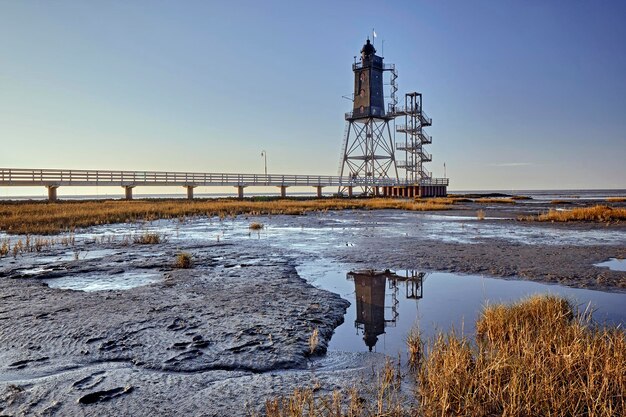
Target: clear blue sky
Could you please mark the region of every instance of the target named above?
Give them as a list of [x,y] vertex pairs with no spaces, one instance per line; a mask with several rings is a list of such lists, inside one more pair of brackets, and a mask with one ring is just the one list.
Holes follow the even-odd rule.
[[441,177],[444,161],[454,189],[626,188],[626,1],[374,1],[256,1],[0,1],[0,6],[0,166],[227,172],[263,172],[262,149],[267,150],[269,172],[281,173],[337,174],[344,124],[343,114],[352,104],[340,96],[352,93],[352,62],[372,28],[376,28],[378,53],[383,39],[385,62],[397,64],[400,92],[419,91],[424,94],[425,109],[433,119],[430,171]]

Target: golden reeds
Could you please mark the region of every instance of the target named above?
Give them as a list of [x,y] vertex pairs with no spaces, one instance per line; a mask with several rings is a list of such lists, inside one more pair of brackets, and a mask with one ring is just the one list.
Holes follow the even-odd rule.
[[262,223],[254,222],[250,224],[249,227],[250,230],[257,230],[255,231],[261,230],[265,227],[264,226]]
[[507,416],[516,417],[541,415],[570,416],[623,416],[626,412],[626,334],[622,328],[594,325],[590,311],[577,312],[566,299],[550,295],[532,297],[512,305],[494,305],[485,307],[477,322],[475,341],[452,330],[438,335],[424,345],[418,330],[412,331],[407,339],[412,373],[417,382],[415,398],[402,397],[400,370],[387,360],[372,386],[364,385],[335,392],[331,395],[315,395],[315,388],[297,389],[292,395],[266,401],[266,412],[268,417],[325,416],[466,416]]
[[137,244],[157,244],[162,242],[166,239],[161,234],[152,232],[145,232],[139,235],[135,235],[133,238],[133,242]]
[[474,202],[484,204],[516,204],[516,203],[515,199],[511,198],[479,198],[474,200]]
[[606,198],[606,201],[609,202],[626,202],[626,197],[625,197],[619,196],[621,197],[610,197]]
[[440,334],[429,346],[426,358],[422,363],[418,375],[418,401],[423,416],[460,415],[488,416],[495,415],[519,416],[536,415],[578,415],[613,416],[626,414],[626,335],[621,328],[598,327],[592,324],[590,314],[577,314],[566,300],[552,296],[535,296],[511,306],[497,305],[486,307],[477,323],[477,337],[475,346],[465,337],[450,333],[446,335]]
[[319,344],[319,332],[318,328],[315,328],[311,333],[308,340],[309,346],[309,354],[313,354],[317,348]]
[[558,222],[579,221],[600,222],[621,221],[626,220],[626,208],[616,208],[603,205],[596,205],[591,207],[575,208],[571,210],[562,210],[560,211],[551,209],[546,213],[535,216],[527,216],[519,217],[518,220],[529,221],[551,221]]
[[183,252],[176,254],[176,259],[174,265],[175,268],[186,269],[191,268],[193,265],[192,257],[189,253]]
[[[401,372],[387,359],[384,366],[375,376],[375,380],[371,387],[351,387],[344,390],[335,390],[332,394],[316,395],[317,387],[298,388],[290,395],[267,400],[265,404],[265,416],[270,417],[297,417],[312,416],[337,417],[372,417],[376,416],[401,417],[414,415],[414,407],[405,403],[400,387],[401,381]],[[371,392],[367,388],[374,388]]]
[[485,213],[483,209],[477,211],[477,219],[480,220],[484,220],[485,218]]
[[218,216],[222,218],[243,214],[248,215],[257,215],[280,214],[297,215],[312,211],[359,209],[396,209],[413,211],[446,210],[451,205],[439,203],[434,200],[417,201],[394,199],[372,198],[368,199],[279,200],[264,201],[221,199],[183,201],[179,200],[91,201],[78,201],[49,204],[44,202],[36,203],[29,202],[25,203],[0,203],[0,229],[11,234],[52,234],[102,224],[133,222],[147,220],[182,218],[192,216]]

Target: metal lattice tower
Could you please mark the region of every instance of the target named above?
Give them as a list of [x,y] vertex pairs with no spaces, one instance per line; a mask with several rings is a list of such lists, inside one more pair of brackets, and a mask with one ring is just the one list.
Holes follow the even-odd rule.
[[[353,179],[355,185],[360,186],[365,194],[373,194],[375,188],[373,183],[376,178],[393,178],[398,179],[398,174],[391,130],[389,124],[394,118],[393,112],[397,103],[396,95],[397,87],[396,83],[397,73],[394,65],[384,66],[382,57],[375,55],[376,51],[368,39],[361,51],[361,60],[353,64],[353,69],[355,81],[354,90],[353,111],[345,114],[346,128],[342,150],[342,155],[340,165],[340,176],[348,176]],[[390,112],[385,111],[384,101],[383,74],[386,70],[391,72],[391,95]],[[339,193],[343,193],[346,187],[340,187]]]
[[396,124],[396,132],[400,133],[404,133],[405,138],[404,142],[396,142],[396,150],[403,152],[405,159],[397,164],[398,168],[405,169],[405,178],[409,184],[420,184],[426,181],[430,181],[432,177],[431,173],[424,167],[423,163],[432,161],[432,156],[424,149],[424,145],[432,143],[432,138],[422,129],[432,125],[432,120],[423,112],[422,103],[422,94],[415,92],[405,94],[405,103],[404,107],[397,107],[395,113],[398,116],[404,116],[404,124]]

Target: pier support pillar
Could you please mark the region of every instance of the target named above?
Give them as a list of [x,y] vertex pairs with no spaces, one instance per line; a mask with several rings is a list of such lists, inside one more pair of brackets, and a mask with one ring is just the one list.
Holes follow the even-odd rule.
[[123,187],[125,191],[125,199],[128,200],[132,200],[133,198],[133,191],[134,186],[123,186]]
[[374,189],[374,195],[375,197],[379,197],[380,195],[380,188],[377,186],[375,186]]
[[183,186],[186,188],[187,192],[187,199],[189,200],[193,200],[194,195],[194,191],[193,191],[196,186],[192,186],[188,185],[189,186]]
[[351,186],[349,186],[347,187],[348,191],[348,197],[353,197],[353,187]]
[[238,193],[238,197],[239,199],[243,199],[244,197],[244,190],[245,186],[237,186]]
[[48,194],[48,200],[51,202],[55,202],[57,199],[57,190],[58,186],[47,186]]
[[322,198],[322,188],[324,187],[320,186],[316,186],[317,194],[317,198]]
[[279,189],[280,187],[280,192],[281,198],[285,198],[286,196],[286,192],[287,186],[280,186]]

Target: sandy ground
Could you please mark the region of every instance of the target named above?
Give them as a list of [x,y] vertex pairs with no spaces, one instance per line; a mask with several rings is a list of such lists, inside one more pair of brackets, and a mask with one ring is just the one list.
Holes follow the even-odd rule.
[[[312,287],[298,276],[294,267],[305,257],[321,257],[372,268],[436,270],[524,279],[612,291],[626,291],[626,273],[593,266],[612,257],[626,257],[626,227],[622,225],[522,223],[512,220],[519,214],[543,210],[539,205],[481,206],[468,204],[457,210],[436,214],[442,218],[434,222],[441,239],[416,229],[424,214],[406,215],[394,211],[329,213],[259,219],[267,224],[278,223],[285,227],[321,229],[323,237],[308,250],[298,249],[298,238],[278,245],[270,240],[227,242],[174,241],[152,245],[76,242],[100,256],[78,260],[48,261],[38,253],[0,260],[0,415],[244,415],[253,410],[262,411],[265,398],[291,392],[295,386],[316,384],[322,392],[370,380],[383,355],[334,352],[324,356],[329,337],[342,320],[348,303],[335,294]],[[50,288],[41,280],[95,274],[120,275],[130,270],[147,271],[160,278],[156,283],[127,290],[87,292]],[[594,232],[610,231],[611,241],[561,243],[558,231],[574,236],[595,236]],[[176,254],[182,250],[194,253],[195,267],[187,270],[171,267]],[[505,228],[527,236],[538,236],[535,243],[511,238],[497,231]],[[461,238],[445,239],[454,218]],[[309,336],[318,328],[319,342],[311,354]],[[476,210],[485,209],[488,218],[480,222],[474,219]],[[364,229],[337,226],[337,218],[347,225],[364,224]],[[51,248],[46,255],[65,252],[67,248]],[[27,269],[38,269],[35,278]],[[543,237],[542,228],[551,233]]]

